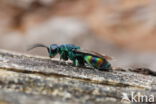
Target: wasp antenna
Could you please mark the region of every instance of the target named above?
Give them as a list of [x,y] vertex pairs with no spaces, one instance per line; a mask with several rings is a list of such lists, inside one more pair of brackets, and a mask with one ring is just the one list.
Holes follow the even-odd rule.
[[39,44],[35,44],[31,46],[26,50],[29,51],[35,48],[40,47],[44,47],[48,49],[49,51],[49,47],[43,44],[37,43]]

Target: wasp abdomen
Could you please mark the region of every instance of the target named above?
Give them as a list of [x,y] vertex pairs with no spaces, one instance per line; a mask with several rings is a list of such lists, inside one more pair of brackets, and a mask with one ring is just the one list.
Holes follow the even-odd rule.
[[93,67],[101,70],[108,69],[111,67],[110,63],[105,60],[104,58],[98,57],[88,55],[84,57],[85,61],[90,65]]

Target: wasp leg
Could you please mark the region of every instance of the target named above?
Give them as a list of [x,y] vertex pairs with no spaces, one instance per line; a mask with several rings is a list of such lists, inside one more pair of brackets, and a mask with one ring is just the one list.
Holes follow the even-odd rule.
[[74,59],[72,65],[77,67],[80,66],[78,60],[75,59],[75,61]]
[[75,61],[75,65],[76,67],[80,66],[80,65],[77,59]]
[[61,60],[65,60],[64,57],[64,52],[62,52],[60,53],[60,57],[59,66],[61,64]]
[[61,62],[62,58],[60,56],[59,65],[61,65]]
[[85,66],[85,60],[84,62],[83,57],[81,57],[77,56],[76,59],[79,67],[81,67]]

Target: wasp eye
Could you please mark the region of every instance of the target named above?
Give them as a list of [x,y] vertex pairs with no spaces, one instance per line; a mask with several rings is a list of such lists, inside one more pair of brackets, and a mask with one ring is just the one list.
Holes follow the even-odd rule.
[[58,52],[57,53],[57,49],[51,49],[49,54],[51,58],[55,57]]

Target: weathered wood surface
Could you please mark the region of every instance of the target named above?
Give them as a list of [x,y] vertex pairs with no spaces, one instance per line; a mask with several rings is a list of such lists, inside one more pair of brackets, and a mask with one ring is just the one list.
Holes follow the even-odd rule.
[[146,75],[139,74],[131,72],[125,72],[117,71],[113,70],[113,72],[109,72],[99,71],[95,69],[84,68],[80,68],[71,66],[71,64],[57,61],[58,60],[53,60],[49,58],[46,58],[21,54],[14,53],[5,51],[0,49],[0,89],[1,87],[0,94],[0,104],[55,104],[53,103],[60,104],[77,104],[81,103],[86,104],[93,104],[97,103],[108,104],[115,104],[113,103],[121,104],[121,99],[122,93],[130,94],[130,92],[140,92],[147,95],[153,94],[156,98],[156,81],[154,76]]

